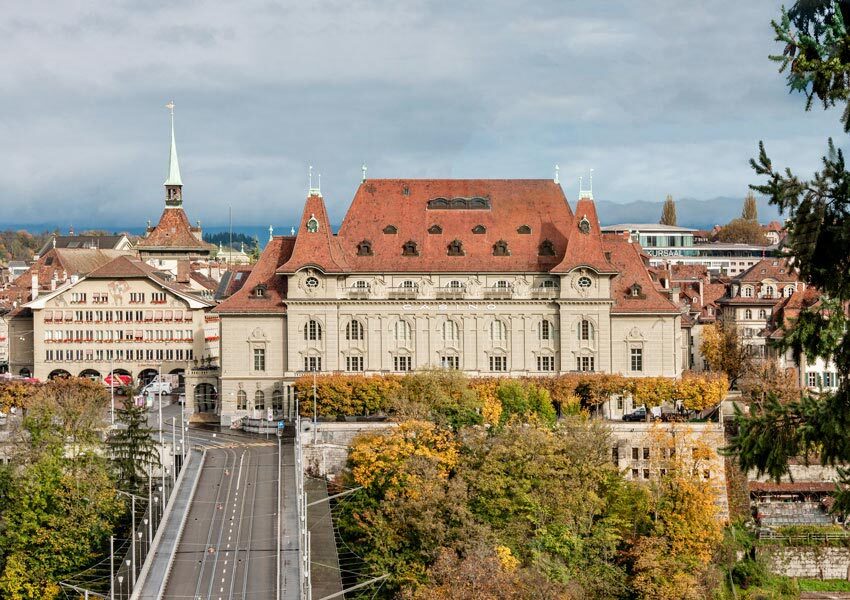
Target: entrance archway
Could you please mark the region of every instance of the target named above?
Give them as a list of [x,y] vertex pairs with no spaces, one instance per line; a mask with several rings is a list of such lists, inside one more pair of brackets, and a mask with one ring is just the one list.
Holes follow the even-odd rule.
[[177,386],[181,388],[185,387],[185,370],[181,368],[177,368],[179,369],[174,369],[170,371],[170,375],[178,375],[178,382]]
[[150,369],[145,369],[140,372],[138,377],[140,385],[142,386],[146,385],[151,382],[157,377],[158,371],[155,369],[148,368]]
[[87,378],[96,381],[100,381],[101,375],[97,370],[91,369],[86,369],[80,372],[79,377],[83,378]]
[[26,368],[22,368],[19,372],[19,376],[23,378],[31,378],[32,374],[30,370]]
[[196,385],[194,392],[195,412],[202,413],[215,413],[217,408],[218,394],[216,389],[212,384],[204,383]]
[[55,369],[48,375],[48,379],[51,380],[58,378],[66,379],[71,377],[71,374],[67,371],[63,369]]

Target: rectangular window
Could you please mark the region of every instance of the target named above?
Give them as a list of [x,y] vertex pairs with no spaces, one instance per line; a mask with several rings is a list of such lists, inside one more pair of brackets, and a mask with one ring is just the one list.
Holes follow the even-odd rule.
[[643,459],[645,460],[649,460],[650,456],[650,448],[646,447],[645,446],[642,450]]
[[78,292],[72,293],[72,298],[71,303],[76,304],[81,304],[86,302],[86,294]]
[[576,370],[581,371],[595,371],[595,357],[591,356],[580,356],[576,358]]
[[632,447],[632,460],[638,460],[639,456],[639,449],[636,447]]
[[550,356],[537,356],[537,363],[538,371],[546,372],[550,372],[555,370],[554,357]]
[[622,396],[621,396],[617,398],[617,409],[619,410],[623,410],[624,408],[624,401]]
[[321,357],[313,356],[304,357],[304,371],[321,371]]
[[613,446],[612,449],[612,461],[616,464],[618,463],[619,459],[619,450],[618,446]]
[[130,303],[135,304],[140,304],[144,303],[144,298],[145,294],[141,292],[130,292]]
[[266,367],[266,354],[264,348],[254,348],[253,352],[254,370],[257,371],[265,371]]
[[363,356],[346,356],[346,371],[363,371]]
[[642,348],[631,348],[631,371],[643,371],[643,352]]
[[164,360],[164,353],[163,349],[157,349],[155,352],[155,359],[160,361]]
[[497,372],[505,372],[508,370],[507,363],[507,357],[503,356],[489,356],[490,371]]
[[457,356],[445,355],[441,357],[441,368],[448,370],[459,370],[459,357]]
[[807,375],[807,383],[808,387],[817,387],[817,374],[814,372],[808,372]]
[[643,478],[647,480],[650,478],[650,473],[649,469],[644,469],[643,472]]
[[631,476],[633,480],[634,480],[638,479],[639,473],[638,469],[634,468],[631,471]]
[[394,356],[394,371],[412,371],[412,357],[408,356]]
[[163,292],[155,292],[151,294],[151,302],[155,304],[164,304],[166,301],[166,294]]

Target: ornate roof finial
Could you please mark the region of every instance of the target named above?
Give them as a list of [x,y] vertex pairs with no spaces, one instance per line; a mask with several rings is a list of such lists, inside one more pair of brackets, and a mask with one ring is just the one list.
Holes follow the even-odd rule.
[[295,236],[295,230],[294,226],[291,226],[290,232],[290,236]]
[[272,241],[273,237],[273,233],[274,229],[272,225],[270,225],[269,228],[269,241]]
[[580,186],[579,193],[579,199],[585,198],[593,200],[592,183],[592,178],[593,168],[590,171],[590,188],[586,190],[583,187],[582,183],[582,179],[580,176],[579,181]]
[[560,184],[559,177],[559,165],[555,164],[554,170],[555,168],[554,183],[556,184]]
[[361,167],[362,173],[362,178],[361,182],[365,182],[366,181],[367,167],[365,163],[366,162],[364,162]]
[[308,165],[308,185],[309,183],[308,194],[310,196],[321,196],[320,185],[321,175],[318,176],[318,180],[319,186],[314,188],[313,183],[313,169],[312,165]]
[[313,188],[312,181],[312,165],[308,165],[308,190],[310,190]]

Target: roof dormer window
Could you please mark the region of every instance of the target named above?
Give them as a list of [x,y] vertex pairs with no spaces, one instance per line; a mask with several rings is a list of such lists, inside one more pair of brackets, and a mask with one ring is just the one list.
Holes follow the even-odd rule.
[[480,224],[478,225],[477,225],[472,229],[472,233],[475,234],[482,234],[486,233],[486,227]]
[[634,283],[629,289],[629,298],[642,298],[646,297],[642,294],[642,287],[638,283]]
[[544,240],[539,246],[539,250],[538,252],[539,256],[555,256],[555,251],[553,242],[549,240]]
[[455,239],[448,246],[448,250],[447,254],[450,256],[462,256],[465,254],[463,248],[462,241]]
[[418,256],[419,254],[416,242],[411,240],[402,245],[402,256]]
[[253,291],[253,296],[256,298],[264,298],[266,295],[267,287],[261,284],[256,286]]
[[373,255],[371,242],[367,240],[362,240],[357,246],[357,256],[371,256]]
[[319,222],[312,213],[310,218],[306,224],[306,228],[307,232],[314,233],[318,231],[319,227]]
[[383,229],[383,233],[386,234],[393,235],[398,233],[398,230],[396,226],[392,225],[388,225]]
[[507,242],[503,240],[500,240],[493,245],[493,256],[510,256],[510,253]]
[[517,233],[519,234],[523,234],[527,235],[532,233],[530,226],[526,225],[522,225],[517,229]]
[[441,226],[435,224],[430,227],[429,226],[428,233],[431,234],[442,234],[443,230]]

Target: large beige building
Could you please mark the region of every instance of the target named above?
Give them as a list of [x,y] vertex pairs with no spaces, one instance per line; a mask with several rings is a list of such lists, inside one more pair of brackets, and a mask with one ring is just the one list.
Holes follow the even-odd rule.
[[201,359],[218,359],[217,322],[211,327],[207,325],[207,310],[213,305],[170,282],[144,262],[128,257],[120,257],[82,277],[73,280],[55,291],[41,295],[27,304],[13,322],[21,340],[15,346],[15,365],[29,363],[33,377],[43,380],[59,376],[80,376],[101,379],[112,371],[142,380],[150,379],[159,371],[182,375],[188,365],[195,364]]
[[265,415],[268,409],[287,417],[294,408],[290,382],[303,372],[399,373],[428,368],[458,369],[472,375],[550,375],[573,371],[617,372],[632,376],[678,376],[682,371],[680,311],[649,275],[646,255],[627,235],[602,235],[590,193],[582,194],[573,213],[559,184],[549,180],[408,180],[364,180],[338,232],[333,233],[320,192],[311,189],[296,236],[272,238],[243,288],[213,311],[221,317],[221,373],[208,373],[194,381],[206,391],[216,386],[218,412],[224,424],[243,415]]

